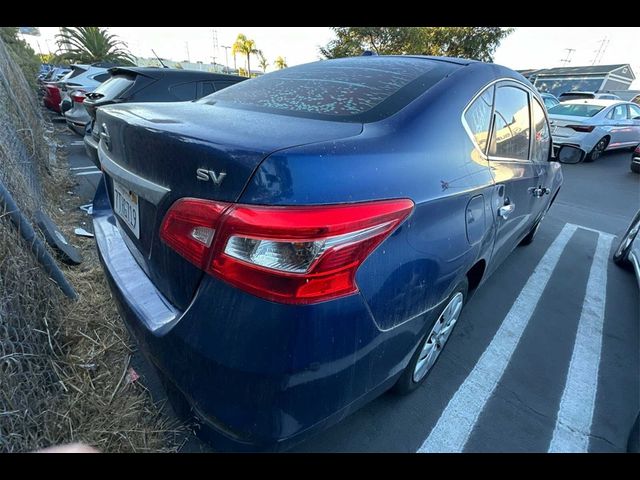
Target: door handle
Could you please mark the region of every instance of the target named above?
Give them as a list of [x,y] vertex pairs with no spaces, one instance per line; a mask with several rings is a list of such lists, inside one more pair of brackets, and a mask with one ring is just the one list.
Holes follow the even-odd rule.
[[550,194],[550,189],[545,187],[540,186],[538,187],[531,187],[528,189],[534,197],[542,197],[542,196]]
[[515,210],[515,203],[511,203],[506,205],[502,206],[498,209],[498,215],[504,219],[506,220],[511,213]]

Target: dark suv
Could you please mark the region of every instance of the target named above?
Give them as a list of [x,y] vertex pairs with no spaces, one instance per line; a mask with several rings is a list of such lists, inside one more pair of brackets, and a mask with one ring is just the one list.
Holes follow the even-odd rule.
[[99,167],[99,161],[97,153],[97,145],[99,141],[100,130],[99,126],[94,126],[97,108],[103,106],[116,103],[147,102],[175,102],[195,100],[247,79],[239,76],[205,72],[162,68],[138,67],[116,67],[109,70],[111,77],[91,93],[86,94],[84,105],[91,118],[85,132],[84,142],[87,153],[94,163]]

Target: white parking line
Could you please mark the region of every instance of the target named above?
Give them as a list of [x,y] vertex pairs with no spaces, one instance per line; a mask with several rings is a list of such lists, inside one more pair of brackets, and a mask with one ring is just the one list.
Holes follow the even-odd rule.
[[419,449],[418,453],[435,452],[462,452],[479,417],[501,378],[539,301],[564,249],[578,227],[574,225],[566,224],[545,253],[518,296],[491,342],[471,372],[451,399],[434,427]]
[[581,229],[597,233],[605,237],[615,238],[617,236],[615,235],[610,233],[580,225],[576,225],[568,223],[570,224],[568,225],[573,225]]
[[587,284],[586,293],[578,326],[574,347],[552,439],[548,452],[568,452],[579,453],[588,451],[590,434],[596,398],[606,300],[608,260],[613,238],[611,235],[599,235],[598,241]]

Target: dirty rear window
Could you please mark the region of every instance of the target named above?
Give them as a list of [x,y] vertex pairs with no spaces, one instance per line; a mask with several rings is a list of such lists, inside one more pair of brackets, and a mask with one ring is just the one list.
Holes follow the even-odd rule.
[[228,107],[264,111],[281,114],[321,119],[355,122],[369,122],[382,119],[398,111],[459,66],[427,59],[406,57],[374,57],[370,56],[322,61],[288,68],[240,83],[201,99],[199,103],[217,104]]

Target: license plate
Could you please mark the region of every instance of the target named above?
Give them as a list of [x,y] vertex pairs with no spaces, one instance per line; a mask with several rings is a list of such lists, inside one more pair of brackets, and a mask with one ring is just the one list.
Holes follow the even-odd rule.
[[130,190],[114,181],[114,211],[118,216],[130,229],[134,233],[135,237],[139,239],[140,232],[139,227],[139,208],[138,195]]

